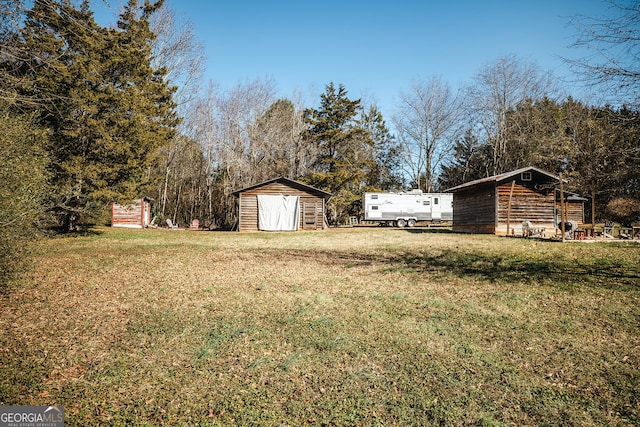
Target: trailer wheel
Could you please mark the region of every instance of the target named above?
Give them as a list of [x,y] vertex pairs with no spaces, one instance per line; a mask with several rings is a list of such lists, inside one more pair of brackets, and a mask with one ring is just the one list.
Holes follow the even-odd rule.
[[407,223],[408,226],[410,227],[414,227],[416,225],[416,221],[413,219],[409,219]]
[[401,228],[405,226],[406,225],[406,221],[403,219],[398,219],[396,222],[396,226]]

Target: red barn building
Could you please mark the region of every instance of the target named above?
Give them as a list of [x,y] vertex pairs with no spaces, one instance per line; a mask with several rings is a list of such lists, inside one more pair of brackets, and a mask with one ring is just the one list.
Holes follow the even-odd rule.
[[153,199],[145,197],[135,200],[131,205],[121,205],[112,201],[111,223],[112,227],[133,228],[144,228],[149,226],[151,222],[151,208]]

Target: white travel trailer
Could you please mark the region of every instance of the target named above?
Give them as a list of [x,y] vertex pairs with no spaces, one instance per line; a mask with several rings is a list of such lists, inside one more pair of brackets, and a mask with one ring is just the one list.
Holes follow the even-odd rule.
[[415,226],[417,221],[424,221],[437,222],[453,220],[453,194],[447,193],[424,193],[419,190],[414,190],[404,193],[366,192],[363,197],[364,221],[376,221],[400,227],[409,226]]

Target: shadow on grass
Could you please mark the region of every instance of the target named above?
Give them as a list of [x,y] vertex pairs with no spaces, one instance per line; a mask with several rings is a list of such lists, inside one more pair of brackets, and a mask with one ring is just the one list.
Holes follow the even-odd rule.
[[443,249],[433,253],[427,253],[406,251],[385,255],[336,252],[326,251],[287,251],[288,256],[321,259],[327,263],[351,268],[361,266],[381,266],[386,271],[395,271],[405,274],[427,274],[447,276],[453,275],[463,279],[469,278],[506,283],[529,283],[546,284],[561,288],[571,288],[578,285],[620,290],[638,290],[640,286],[640,266],[631,262],[627,262],[611,257],[599,259],[577,259],[554,256],[518,254],[490,254],[479,251],[468,251],[449,249]]
[[67,231],[60,227],[51,227],[45,230],[46,236],[53,238],[61,237],[65,238],[70,237],[84,237],[99,236],[104,234],[104,232],[92,225],[82,226],[78,230]]
[[555,258],[547,258],[500,255],[494,255],[477,252],[460,252],[452,250],[445,250],[436,255],[408,253],[402,254],[389,260],[393,263],[405,265],[419,272],[446,272],[463,278],[468,277],[480,278],[494,282],[523,282],[550,283],[565,285],[585,284],[608,288],[613,287],[635,289],[639,287],[640,272],[620,262],[609,260],[604,260],[600,263],[595,263],[588,260],[566,260]]
[[407,232],[413,234],[453,234],[452,230],[449,228],[424,227],[423,227],[419,228],[403,228],[399,230]]
[[363,226],[352,227],[355,229],[367,229],[365,228],[376,229],[383,228],[391,232],[399,232],[415,234],[453,234],[451,228],[446,226],[427,226],[405,227],[401,227],[403,228],[389,226],[377,225],[365,225]]

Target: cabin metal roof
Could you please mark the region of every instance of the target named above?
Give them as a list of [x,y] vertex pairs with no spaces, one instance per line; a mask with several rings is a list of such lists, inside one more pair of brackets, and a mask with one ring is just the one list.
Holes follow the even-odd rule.
[[468,182],[445,190],[447,192],[454,192],[471,187],[481,184],[486,183],[499,182],[520,174],[524,172],[533,171],[546,176],[550,178],[559,182],[560,178],[559,177],[548,172],[542,170],[535,167],[525,167],[512,171]]

